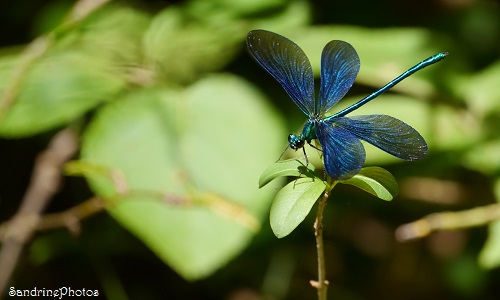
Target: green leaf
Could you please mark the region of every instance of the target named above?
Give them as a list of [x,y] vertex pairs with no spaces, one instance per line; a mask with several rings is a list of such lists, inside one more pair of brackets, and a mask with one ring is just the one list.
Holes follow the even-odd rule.
[[205,15],[200,17],[208,18],[215,13],[225,12],[233,16],[245,16],[257,14],[262,11],[267,11],[274,10],[285,4],[287,0],[242,0],[238,1],[226,0],[213,0],[209,1],[199,0],[193,0],[186,3],[190,13],[199,15],[200,13],[205,13]]
[[273,180],[279,177],[286,176],[291,176],[298,177],[302,175],[312,178],[316,177],[321,180],[313,165],[311,163],[307,168],[304,160],[292,159],[285,160],[279,161],[268,167],[261,175],[259,179],[259,189],[266,185]]
[[498,171],[498,167],[500,163],[500,140],[495,139],[490,141],[484,141],[475,145],[468,150],[464,155],[460,157],[459,163],[470,169],[479,171],[484,174],[496,174]]
[[144,59],[142,40],[145,33],[151,21],[151,17],[147,14],[139,10],[130,8],[123,6],[110,4],[96,11],[87,18],[82,21],[75,29],[61,38],[56,45],[56,50],[69,51],[67,50],[77,49],[96,60],[101,60],[109,64],[118,71],[124,71],[124,67],[136,66],[142,64]]
[[[186,279],[193,280],[208,276],[244,249],[254,235],[251,215],[261,221],[264,217],[277,187],[258,189],[255,183],[263,167],[275,159],[282,149],[282,138],[286,136],[282,120],[267,103],[257,89],[243,80],[231,75],[219,75],[204,78],[185,90],[175,90],[163,88],[135,90],[100,110],[84,135],[82,143],[82,159],[91,164],[103,166],[124,178],[120,185],[130,192],[129,196],[108,207],[110,213],[116,220],[140,239],[163,260]],[[84,172],[94,192],[101,196],[115,198],[120,196],[108,178],[93,172]],[[163,200],[140,195],[139,191],[162,195]],[[235,221],[246,214],[247,225]]]
[[398,186],[396,181],[392,174],[386,170],[382,168],[378,167],[364,167],[358,174],[347,180],[342,180],[338,182],[355,186],[383,200],[389,201],[393,199],[393,197],[397,195],[398,191]]
[[[18,96],[6,114],[0,120],[0,135],[6,137],[21,137],[28,136],[45,131],[72,121],[100,103],[114,96],[124,86],[124,81],[111,71],[102,63],[80,53],[67,51],[63,53],[48,55],[33,65],[20,85]],[[4,92],[5,87],[13,71],[17,66],[17,60],[6,60],[0,63],[0,93]]]
[[327,187],[322,180],[307,178],[300,178],[291,182],[281,189],[276,196],[271,208],[270,215],[270,219],[271,227],[275,235],[279,238],[285,237],[293,231],[305,218],[309,213],[312,207]]
[[261,28],[283,34],[297,28],[307,26],[311,23],[312,17],[312,12],[311,4],[309,1],[300,0],[296,1],[289,1],[286,6],[281,8],[280,10],[275,9],[273,14],[269,16],[269,11],[262,15],[262,18],[256,19],[252,24],[252,29],[257,29]]
[[[363,106],[356,110],[355,115],[381,114],[385,114],[401,120],[417,130],[426,140],[430,144],[433,142],[432,135],[437,134],[433,127],[431,112],[427,103],[418,100],[412,97],[396,94],[385,94],[378,97],[371,103]],[[366,164],[373,165],[379,165],[391,163],[399,163],[403,161],[391,155],[368,143],[364,143],[366,154]],[[352,104],[360,100],[362,96],[344,98],[339,104],[339,110]],[[445,130],[450,129],[447,127],[442,129]],[[438,109],[436,106],[434,109]]]
[[[435,37],[429,30],[413,28],[395,28],[374,30],[366,27],[346,26],[312,26],[301,30],[293,29],[283,34],[299,45],[305,52],[311,61],[315,75],[320,73],[320,55],[325,44],[332,40],[342,40],[348,42],[355,48],[359,55],[361,63],[361,69],[355,81],[375,87],[380,87],[393,79],[400,74],[429,56],[444,51],[444,47],[437,47]],[[435,88],[430,81],[425,79],[425,75],[437,71],[440,67],[434,66],[422,71],[418,72],[397,85],[392,89],[420,97],[428,97],[435,94]]]
[[460,95],[465,99],[468,108],[474,113],[483,116],[492,112],[498,112],[500,109],[500,104],[498,100],[500,99],[500,86],[498,83],[498,78],[500,78],[500,62],[496,62],[480,72],[472,76],[468,74],[461,80],[460,84],[455,84],[454,87],[459,90]]
[[[485,244],[481,250],[478,258],[479,264],[483,267],[487,269],[492,269],[500,266],[500,221],[496,221],[488,224],[488,236]],[[496,200],[499,205],[500,203],[500,181],[498,178],[495,183],[494,190]]]
[[[477,122],[464,122],[464,110],[455,108],[448,105],[432,104],[432,108],[428,102],[421,101],[413,97],[396,94],[385,94],[380,96],[370,104],[365,105],[357,109],[355,113],[360,115],[371,114],[385,114],[397,118],[406,123],[418,131],[425,139],[430,149],[437,150],[460,150],[479,144],[483,129]],[[364,145],[366,150],[367,164],[374,165],[403,162],[401,160],[367,143]],[[349,106],[360,100],[361,96],[344,98],[339,104],[339,110]],[[440,130],[435,130],[437,125]]]
[[193,81],[207,73],[219,69],[232,60],[241,49],[247,30],[240,24],[226,22],[222,24],[209,22],[205,23],[196,22],[185,16],[179,8],[170,7],[156,15],[144,37],[144,50],[146,55],[147,63],[161,75],[166,80],[171,82],[185,84]]
[[[23,137],[39,133],[71,122],[102,102],[112,99],[124,87],[126,78],[137,79],[126,73],[124,66],[134,66],[143,62],[143,53],[141,47],[141,40],[149,22],[148,16],[129,8],[109,6],[99,10],[80,22],[70,30],[66,27],[57,29],[48,37],[54,41],[42,57],[29,66],[26,74],[11,92],[17,95],[15,102],[9,109],[8,113],[0,121],[0,135],[10,137]],[[23,59],[19,57],[4,59],[0,63],[0,93],[5,92],[5,88],[18,69],[22,67]]]

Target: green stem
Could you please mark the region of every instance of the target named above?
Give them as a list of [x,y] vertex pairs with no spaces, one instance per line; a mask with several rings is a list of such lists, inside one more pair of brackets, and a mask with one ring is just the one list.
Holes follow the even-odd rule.
[[327,300],[327,288],[329,283],[326,279],[326,267],[324,251],[323,234],[323,223],[322,225],[324,207],[326,206],[327,201],[329,194],[330,189],[327,189],[320,200],[318,205],[318,209],[316,219],[314,224],[316,240],[317,249],[318,265],[318,281],[312,281],[311,283],[317,290],[319,300]]

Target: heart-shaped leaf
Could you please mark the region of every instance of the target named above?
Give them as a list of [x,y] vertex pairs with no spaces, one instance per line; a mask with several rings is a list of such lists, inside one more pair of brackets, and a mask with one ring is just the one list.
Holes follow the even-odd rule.
[[[263,96],[246,82],[232,75],[221,75],[204,78],[184,91],[161,88],[136,91],[112,103],[98,114],[83,138],[82,158],[92,164],[102,166],[119,175],[120,186],[127,196],[109,204],[109,213],[139,238],[161,258],[186,279],[193,280],[209,275],[239,253],[249,241],[255,228],[252,223],[256,216],[259,221],[264,217],[276,188],[258,190],[255,181],[264,166],[274,159],[282,146],[281,140],[286,136],[281,120],[263,100]],[[106,176],[87,174],[91,187],[99,196],[121,198],[115,186]],[[88,171],[96,168],[79,168]]]

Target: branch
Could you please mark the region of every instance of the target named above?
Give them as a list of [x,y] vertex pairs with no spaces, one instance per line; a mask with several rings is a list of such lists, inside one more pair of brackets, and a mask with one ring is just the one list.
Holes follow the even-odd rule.
[[421,219],[398,227],[395,234],[397,239],[400,241],[406,241],[427,236],[434,231],[441,230],[453,230],[467,228],[477,226],[481,226],[493,221],[500,220],[500,203],[488,205],[474,208],[467,210],[456,212],[444,212],[431,214]]
[[[125,183],[120,180],[114,181],[115,189],[123,188],[123,190],[114,196],[109,198],[93,197],[64,211],[60,212],[41,215],[34,231],[43,231],[53,229],[64,228],[77,235],[80,231],[80,224],[85,219],[104,210],[104,208],[112,206],[129,198],[142,197],[154,200],[171,206],[180,207],[186,207],[194,205],[193,199],[155,191],[143,190],[129,190]],[[254,217],[238,204],[232,203],[215,194],[210,193],[206,193],[199,196],[205,198],[197,204],[205,206],[210,210],[220,214],[253,231],[257,231],[260,225]],[[10,220],[0,224],[0,241],[4,239],[13,220]],[[29,224],[32,220],[31,215],[19,216],[18,223]]]
[[40,220],[40,215],[58,189],[61,182],[61,171],[63,164],[75,154],[78,148],[78,142],[76,134],[70,129],[64,129],[56,134],[52,139],[47,148],[37,157],[29,186],[25,194],[20,207],[17,212],[8,223],[2,238],[2,247],[0,250],[0,275],[0,295],[4,294],[5,288],[14,269],[20,254],[25,243],[30,239]]
[[80,224],[82,220],[104,210],[105,206],[104,202],[101,198],[93,197],[77,205],[62,212],[55,213],[43,215],[41,218],[37,228],[38,231],[60,228],[65,227],[71,232],[76,233],[80,233]]

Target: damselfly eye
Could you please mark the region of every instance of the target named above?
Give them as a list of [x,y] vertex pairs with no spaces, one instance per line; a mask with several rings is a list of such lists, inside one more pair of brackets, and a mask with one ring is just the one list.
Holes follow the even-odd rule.
[[296,150],[303,147],[304,145],[304,140],[300,138],[293,134],[290,134],[288,137],[289,147],[295,150]]

